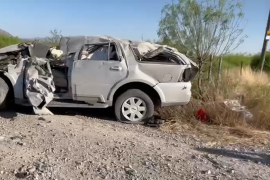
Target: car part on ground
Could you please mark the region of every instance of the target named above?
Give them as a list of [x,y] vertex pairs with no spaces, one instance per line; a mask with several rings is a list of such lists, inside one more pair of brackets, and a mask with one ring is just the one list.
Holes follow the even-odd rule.
[[227,101],[223,101],[223,102],[227,108],[228,108],[232,111],[240,114],[244,119],[245,120],[249,121],[253,119],[253,115],[245,106],[241,105],[239,101],[237,100],[225,100]]
[[[197,119],[205,123],[207,123],[209,122],[217,116],[219,117],[220,116],[225,119],[228,116],[233,116],[242,119],[246,121],[251,121],[253,118],[253,114],[244,106],[238,101],[240,100],[233,99],[229,99],[231,100],[227,100],[218,102],[214,102],[206,104],[204,104],[204,107],[199,109],[196,113],[196,115]],[[213,114],[212,110],[216,110],[217,111]]]

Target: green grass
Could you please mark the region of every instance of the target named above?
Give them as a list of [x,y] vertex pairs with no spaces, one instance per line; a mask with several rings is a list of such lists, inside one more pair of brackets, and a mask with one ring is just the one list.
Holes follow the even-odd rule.
[[241,67],[241,63],[243,63],[243,67],[251,66],[250,65],[252,60],[252,56],[251,55],[237,54],[230,54],[224,57],[223,58],[223,68],[225,69],[229,69],[234,68]]
[[[245,67],[250,67],[255,70],[255,69],[259,69],[261,57],[260,54],[251,55],[241,54],[230,54],[224,57],[223,56],[222,69],[229,69],[240,68],[241,66],[241,61],[243,65],[243,69]],[[270,72],[270,52],[267,52],[266,55],[265,60],[264,71],[266,72]],[[218,69],[218,65],[219,63],[216,59],[215,63],[214,68]]]
[[14,37],[0,36],[0,48],[1,48],[11,45],[20,43],[22,42],[18,39],[20,38]]
[[[256,54],[258,55],[254,55],[252,58],[251,63],[251,68],[254,69],[259,69],[260,67],[260,62],[261,58],[260,54]],[[270,72],[270,52],[267,52],[265,58],[264,71],[269,72]]]

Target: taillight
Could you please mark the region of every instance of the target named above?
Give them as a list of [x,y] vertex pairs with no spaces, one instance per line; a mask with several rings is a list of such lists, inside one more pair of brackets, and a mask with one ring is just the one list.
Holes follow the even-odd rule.
[[185,69],[182,75],[182,77],[180,77],[179,82],[181,81],[186,82],[192,81],[195,77],[198,71],[197,68],[189,68]]
[[190,81],[191,72],[191,68],[188,68],[184,70],[182,77],[182,81],[186,82]]

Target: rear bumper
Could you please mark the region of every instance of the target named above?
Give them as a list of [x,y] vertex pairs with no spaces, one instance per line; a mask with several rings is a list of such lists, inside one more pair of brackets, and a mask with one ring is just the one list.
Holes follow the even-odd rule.
[[179,82],[175,83],[160,83],[155,86],[154,87],[154,88],[159,94],[161,98],[161,107],[172,106],[179,106],[187,104],[190,101],[191,97],[191,82]]

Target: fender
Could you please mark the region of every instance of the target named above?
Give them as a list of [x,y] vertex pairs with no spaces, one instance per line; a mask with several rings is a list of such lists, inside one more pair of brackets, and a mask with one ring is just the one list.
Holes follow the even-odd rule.
[[163,102],[165,101],[165,97],[163,93],[159,87],[157,86],[155,86],[159,83],[155,81],[150,82],[152,81],[148,81],[141,79],[126,79],[122,81],[115,85],[110,92],[108,96],[108,104],[111,105],[112,105],[113,101],[113,98],[116,91],[123,86],[127,84],[134,83],[142,83],[147,85],[151,87],[153,87],[153,88],[158,94],[162,103]]
[[4,76],[8,78],[13,87],[14,87],[14,86],[16,82],[16,81],[15,77],[10,75],[9,73],[4,71],[0,71],[0,73],[4,75]]
[[23,87],[22,82],[23,84],[23,79],[19,80],[20,78],[20,76],[15,75],[17,74],[12,74],[4,71],[0,71],[1,74],[9,80],[11,86],[12,86],[14,94],[14,98],[22,99],[24,98],[23,95],[23,89],[22,89]]

